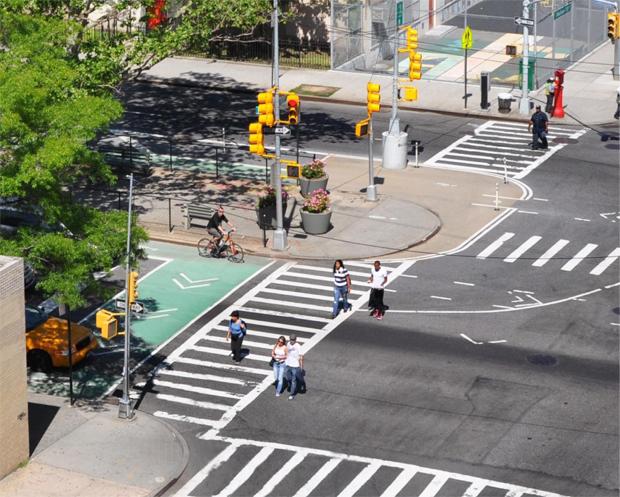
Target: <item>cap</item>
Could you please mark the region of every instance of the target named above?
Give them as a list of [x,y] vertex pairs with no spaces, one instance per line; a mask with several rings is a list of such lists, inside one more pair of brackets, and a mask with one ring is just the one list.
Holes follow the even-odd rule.
[[289,341],[292,342],[296,342],[297,338],[298,337],[294,334],[291,334],[289,338]]
[[235,310],[231,312],[230,316],[233,317],[239,318],[239,311]]

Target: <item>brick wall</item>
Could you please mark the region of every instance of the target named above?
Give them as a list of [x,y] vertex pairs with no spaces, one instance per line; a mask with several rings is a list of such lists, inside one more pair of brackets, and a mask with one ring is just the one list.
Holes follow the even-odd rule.
[[0,256],[0,307],[2,314],[0,322],[0,479],[28,459],[29,453],[27,386],[25,328],[23,263],[21,259]]

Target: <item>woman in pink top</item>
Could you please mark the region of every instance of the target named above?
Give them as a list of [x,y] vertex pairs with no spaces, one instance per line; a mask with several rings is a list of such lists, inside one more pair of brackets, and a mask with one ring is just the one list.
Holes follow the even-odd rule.
[[286,340],[284,336],[280,336],[277,341],[272,350],[271,357],[272,355],[273,364],[274,380],[277,382],[276,387],[276,398],[282,394],[284,374],[286,367],[285,363],[287,356],[287,351]]

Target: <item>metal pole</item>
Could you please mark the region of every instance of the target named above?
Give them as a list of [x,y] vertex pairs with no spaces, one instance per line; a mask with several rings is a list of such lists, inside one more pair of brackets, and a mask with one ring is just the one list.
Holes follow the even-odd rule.
[[125,298],[125,324],[124,347],[123,372],[123,391],[121,400],[119,402],[119,412],[118,414],[120,418],[131,419],[134,415],[133,408],[129,397],[130,355],[131,315],[129,289],[129,281],[131,269],[131,235],[132,213],[133,173],[128,176],[130,180],[129,193],[128,212],[127,235],[126,253]]
[[556,21],[554,13],[555,11],[555,0],[552,0],[551,12],[552,14],[552,52],[551,52],[553,63],[553,67],[556,68]]
[[172,141],[170,137],[169,140],[169,169],[171,172],[173,168],[172,159]]
[[69,389],[70,405],[73,406],[74,402],[73,377],[73,369],[72,346],[73,348],[72,339],[71,314],[70,310],[70,306],[66,303],[66,311],[68,326],[68,350],[69,372]]
[[534,76],[535,88],[538,88],[539,84],[538,79],[538,70],[537,55],[538,51],[537,46],[537,17],[538,3],[534,3],[534,14],[533,21],[534,19],[533,35],[534,39],[533,44],[534,71]]
[[299,165],[300,155],[300,145],[299,147],[300,141],[300,126],[298,123],[295,127],[296,137],[296,161]]
[[[399,34],[398,26],[396,21],[397,17],[396,11],[395,9],[395,29],[393,53],[393,70],[392,93],[392,103],[391,116],[389,126],[389,134],[396,135],[400,135],[398,112],[398,56]],[[398,1],[394,2],[394,7],[396,10]]]
[[369,118],[368,128],[369,140],[369,184],[367,188],[367,201],[377,201],[376,192],[376,186],[374,183],[374,165],[373,146],[373,142],[372,115]]
[[[283,227],[283,212],[282,193],[281,170],[280,160],[281,148],[281,143],[280,134],[275,134],[275,156],[274,167],[272,172],[273,176],[272,181],[275,181],[276,209],[276,229],[273,236],[273,243],[272,248],[275,250],[285,250],[287,247],[287,234]],[[274,113],[275,121],[278,122],[280,117],[279,102],[279,36],[278,13],[278,0],[273,0],[273,41],[274,53],[273,57],[274,71],[274,84],[275,88],[274,103]]]
[[[464,71],[464,108],[467,108],[467,70],[468,54],[468,50],[469,49],[465,48]],[[468,28],[467,27],[468,4],[467,0],[465,0],[464,5],[464,29]]]
[[171,198],[168,198],[168,214],[169,228],[169,232],[173,231],[172,230],[171,211]]
[[506,184],[508,183],[507,176],[507,162],[506,157],[503,157],[504,176],[504,184]]
[[613,78],[615,80],[619,80],[620,78],[620,40],[616,40],[615,44],[614,45],[614,57]]
[[[520,114],[525,115],[529,114],[529,91],[528,87],[529,71],[529,31],[528,26],[524,24],[523,27],[523,46],[522,69],[522,94],[519,107]],[[528,18],[529,4],[529,0],[523,0],[523,10],[522,17],[526,19]]]
[[419,167],[419,143],[417,140],[415,143],[415,166],[413,167]]
[[574,59],[574,14],[576,6],[576,2],[574,1],[573,1],[571,6],[570,19],[570,54],[569,59],[570,63],[572,63]]
[[494,210],[497,211],[499,210],[499,185],[497,182],[495,185],[495,205]]
[[218,153],[219,149],[216,145],[215,149],[216,147],[216,179],[219,179],[219,155]]
[[588,0],[588,4],[587,25],[587,50],[590,50],[591,38],[591,10],[592,0]]

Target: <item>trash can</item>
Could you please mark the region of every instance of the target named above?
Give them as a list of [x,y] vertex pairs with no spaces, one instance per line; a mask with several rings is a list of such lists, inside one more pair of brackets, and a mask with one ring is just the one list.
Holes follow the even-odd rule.
[[509,113],[511,110],[511,103],[514,99],[510,93],[499,93],[498,96],[498,111],[502,113]]

